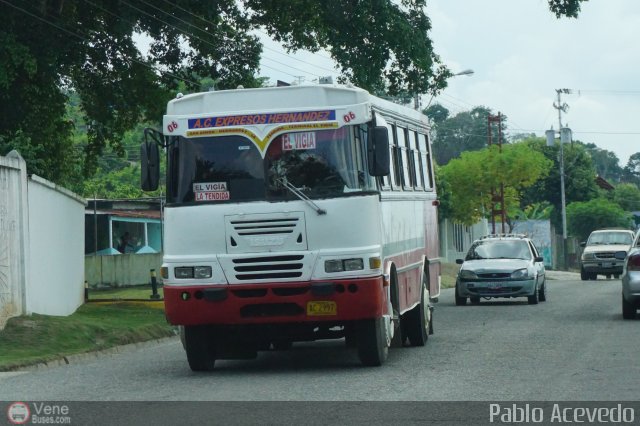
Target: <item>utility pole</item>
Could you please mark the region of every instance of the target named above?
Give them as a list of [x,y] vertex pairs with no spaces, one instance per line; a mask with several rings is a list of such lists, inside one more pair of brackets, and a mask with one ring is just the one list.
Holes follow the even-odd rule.
[[[491,190],[491,198],[492,206],[491,213],[492,233],[495,234],[495,216],[499,214],[501,218],[502,233],[505,234],[506,216],[506,211],[504,203],[504,183],[501,181],[499,193],[493,187]],[[493,144],[492,139],[492,128],[491,124],[494,122],[498,122],[498,140],[499,152],[502,153],[502,117],[500,111],[497,115],[488,115],[487,119],[488,129],[488,144],[489,148]],[[496,204],[500,202],[500,210],[496,209]]]
[[[561,195],[561,206],[562,224],[563,246],[562,260],[565,270],[568,266],[567,257],[567,230],[566,209],[565,186],[564,161],[564,156],[563,141],[561,136],[560,141],[560,173]],[[561,97],[562,93],[568,94],[572,93],[570,89],[556,89],[557,95],[557,103],[552,104],[558,111],[558,116],[559,132],[562,132],[563,127],[562,124],[562,112],[566,112],[568,106],[566,103],[562,104]]]

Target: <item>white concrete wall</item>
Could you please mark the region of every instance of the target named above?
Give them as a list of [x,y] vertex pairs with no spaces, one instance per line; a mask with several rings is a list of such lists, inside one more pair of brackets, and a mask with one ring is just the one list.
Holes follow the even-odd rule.
[[37,176],[32,176],[28,182],[30,273],[26,294],[26,313],[66,316],[71,314],[84,303],[84,217],[86,201],[73,193]]
[[485,218],[472,226],[464,226],[459,224],[455,224],[449,220],[444,220],[439,223],[440,237],[440,252],[444,262],[451,263],[455,263],[456,259],[460,258],[464,258],[471,244],[477,239],[488,234],[488,223]]
[[25,312],[24,286],[27,278],[28,270],[26,266],[28,259],[27,247],[25,241],[27,229],[26,202],[27,187],[26,182],[26,164],[20,156],[12,152],[6,157],[0,157],[0,331],[4,326],[7,320],[11,317],[20,315]]

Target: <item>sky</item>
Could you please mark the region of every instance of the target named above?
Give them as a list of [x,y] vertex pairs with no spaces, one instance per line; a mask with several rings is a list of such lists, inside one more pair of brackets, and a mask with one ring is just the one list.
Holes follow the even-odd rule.
[[[539,136],[552,127],[558,130],[558,112],[553,106],[557,96],[556,89],[572,89],[572,94],[562,94],[562,102],[568,105],[567,112],[562,114],[562,124],[572,129],[574,139],[614,152],[624,168],[630,156],[640,150],[640,0],[591,0],[584,2],[578,19],[558,18],[548,10],[547,0],[427,0],[426,12],[432,23],[430,34],[436,52],[453,73],[468,69],[474,70],[474,74],[450,78],[448,87],[431,102],[439,102],[454,114],[481,105],[508,116],[508,134],[533,133]],[[279,44],[260,34],[265,44],[260,75],[289,82],[299,80],[312,81],[321,76],[338,75],[326,53],[303,52],[287,55]],[[430,101],[426,95],[422,101],[423,107]]]

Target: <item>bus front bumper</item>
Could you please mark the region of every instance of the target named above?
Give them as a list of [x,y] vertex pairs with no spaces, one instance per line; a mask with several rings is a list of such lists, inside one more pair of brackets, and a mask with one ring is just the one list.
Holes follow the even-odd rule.
[[269,283],[234,285],[186,286],[165,285],[163,289],[166,317],[172,325],[199,325],[206,324],[229,325],[304,322],[339,322],[381,317],[386,310],[387,298],[382,277],[312,282],[286,283]]

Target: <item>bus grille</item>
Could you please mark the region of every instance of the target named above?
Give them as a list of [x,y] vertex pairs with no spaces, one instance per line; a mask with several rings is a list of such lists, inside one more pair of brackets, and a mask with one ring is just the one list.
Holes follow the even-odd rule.
[[300,218],[295,217],[291,218],[274,219],[260,220],[235,220],[230,222],[237,234],[242,236],[249,235],[264,235],[285,234],[289,234],[293,232],[299,219]]
[[233,259],[235,278],[240,281],[253,280],[261,280],[291,278],[298,278],[302,276],[303,264],[304,255],[281,255],[277,256],[242,258]]
[[290,251],[302,251],[308,249],[306,238],[304,212],[275,212],[271,213],[243,214],[225,216],[225,226],[227,253],[231,254],[279,252]]

